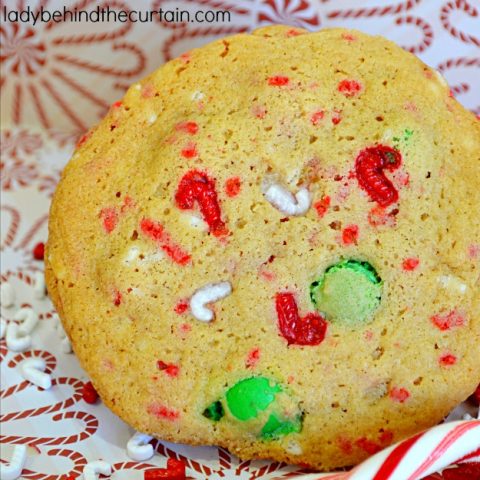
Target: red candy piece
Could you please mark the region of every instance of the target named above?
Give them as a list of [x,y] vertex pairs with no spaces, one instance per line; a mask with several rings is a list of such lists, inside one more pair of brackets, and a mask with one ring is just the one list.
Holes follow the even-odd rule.
[[111,233],[115,228],[118,222],[118,214],[115,208],[111,207],[108,207],[101,210],[100,215],[101,220],[102,218],[104,228],[107,233]]
[[175,313],[179,314],[180,315],[184,313],[188,310],[189,306],[188,302],[184,301],[181,301],[177,303],[174,308]]
[[185,121],[177,124],[175,127],[176,130],[185,133],[192,135],[194,135],[198,132],[198,128],[199,128],[197,123],[193,121]]
[[209,226],[211,232],[216,236],[226,235],[227,231],[225,224],[221,218],[221,212],[215,187],[215,181],[209,178],[206,173],[197,170],[193,170],[186,173],[181,180],[175,195],[175,200],[179,208],[183,210],[193,209],[196,201],[205,221]]
[[196,149],[196,144],[193,142],[188,142],[186,146],[181,150],[181,154],[183,157],[188,159],[196,157],[198,154],[197,147]]
[[439,361],[440,365],[447,367],[450,366],[454,365],[457,361],[457,357],[455,355],[447,353],[440,356]]
[[167,459],[167,468],[157,468],[144,471],[144,480],[186,480],[186,467],[185,462],[171,458]]
[[403,261],[402,266],[403,270],[408,271],[412,271],[416,269],[420,262],[421,261],[417,258],[411,257],[413,258],[407,258]]
[[315,202],[313,206],[317,212],[319,218],[322,218],[326,213],[327,212],[330,205],[331,200],[330,196],[326,196],[328,195],[322,197],[319,201]]
[[82,397],[84,401],[90,404],[95,404],[98,398],[98,394],[93,385],[91,382],[85,382],[83,385],[82,393]]
[[241,186],[241,181],[239,177],[230,177],[232,178],[227,179],[225,183],[225,191],[228,197],[233,197],[237,196],[240,192]]
[[173,378],[178,376],[180,370],[178,366],[174,364],[168,364],[162,361],[163,360],[158,360],[157,363],[157,368],[162,371],[167,375]]
[[400,387],[394,387],[389,391],[389,396],[391,399],[400,403],[404,403],[410,396],[410,394],[408,390],[404,388]]
[[324,340],[327,328],[327,324],[324,318],[317,313],[308,313],[305,317],[300,318],[295,298],[292,293],[278,293],[275,300],[278,319],[278,324],[281,334],[287,341],[289,345],[293,344],[300,345],[318,345]]
[[268,78],[268,85],[273,86],[284,86],[289,84],[289,78],[286,76],[277,75]]
[[352,97],[357,95],[361,92],[363,87],[360,83],[354,80],[349,80],[345,79],[345,80],[340,81],[338,85],[338,91],[348,97]]
[[173,242],[170,236],[159,222],[147,219],[143,219],[140,224],[141,231],[147,236],[156,241],[159,245],[161,249],[165,251],[170,258],[175,262],[183,266],[189,263],[192,257],[179,246]]
[[45,244],[42,242],[40,242],[35,245],[35,246],[32,253],[33,253],[33,258],[40,261],[44,260],[44,258]]
[[358,241],[359,231],[359,229],[357,225],[348,225],[342,232],[342,241],[344,245],[351,245],[353,244],[357,245]]
[[378,146],[366,148],[359,153],[355,162],[355,171],[358,182],[361,188],[366,191],[370,198],[381,206],[385,208],[398,200],[398,193],[392,183],[384,174],[384,170],[392,171],[400,167],[401,161],[401,154],[396,150],[390,147],[379,145]]
[[147,412],[159,418],[167,420],[173,422],[180,417],[180,413],[177,409],[167,407],[167,406],[156,403],[152,403],[147,408]]
[[443,331],[449,330],[455,327],[460,327],[465,325],[465,317],[455,309],[446,313],[440,313],[433,316],[431,318],[432,323],[439,329]]

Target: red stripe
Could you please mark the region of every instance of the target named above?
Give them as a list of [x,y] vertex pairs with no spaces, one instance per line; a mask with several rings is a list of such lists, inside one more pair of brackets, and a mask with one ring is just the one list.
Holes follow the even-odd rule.
[[416,442],[423,436],[425,432],[416,435],[401,443],[391,451],[376,474],[373,480],[385,480],[389,478],[393,473],[399,464],[403,459],[407,453]]
[[466,433],[473,428],[478,428],[480,425],[480,421],[469,421],[456,426],[453,430],[449,432],[429,455],[425,461],[417,468],[413,474],[411,474],[408,480],[415,480],[421,476],[425,471],[427,469],[437,461],[440,456],[455,442]]

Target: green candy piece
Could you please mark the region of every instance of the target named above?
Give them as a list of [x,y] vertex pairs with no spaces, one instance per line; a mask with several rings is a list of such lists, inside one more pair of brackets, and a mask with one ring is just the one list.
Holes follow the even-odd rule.
[[371,321],[374,313],[380,303],[383,283],[373,266],[366,262],[354,260],[344,260],[328,268],[320,279],[312,283],[310,287],[310,297],[317,310],[324,314],[329,321],[341,323],[349,326],[353,326]]
[[287,435],[291,433],[297,433],[302,430],[303,416],[299,415],[295,420],[282,420],[275,415],[276,414],[271,414],[269,417],[267,422],[264,426],[261,431],[261,438],[267,440],[272,440],[277,439],[282,436]]
[[270,380],[264,377],[252,377],[241,381],[237,383],[226,392],[226,398],[228,407],[233,416],[239,420],[244,421],[257,417],[258,413],[265,410],[274,400],[276,393],[281,392],[281,387],[276,384],[271,385]]
[[220,401],[216,401],[211,404],[204,410],[203,415],[204,416],[209,419],[215,421],[215,422],[220,420],[224,415],[225,414],[222,403]]

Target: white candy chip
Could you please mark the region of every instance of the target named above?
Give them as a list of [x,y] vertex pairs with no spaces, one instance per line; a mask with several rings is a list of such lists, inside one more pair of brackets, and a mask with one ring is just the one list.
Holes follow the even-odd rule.
[[467,285],[463,283],[460,279],[454,276],[450,275],[440,275],[437,279],[443,288],[447,289],[451,288],[457,290],[460,294],[465,294],[467,289]]
[[295,442],[297,441],[290,440],[287,445],[285,449],[287,452],[293,455],[300,455],[304,452],[303,451],[299,443]]
[[104,461],[99,460],[90,462],[84,467],[83,472],[83,480],[98,480],[98,474],[107,475],[111,475],[112,471],[111,465]]
[[226,281],[214,284],[208,284],[196,291],[192,296],[190,300],[190,307],[192,315],[198,320],[206,322],[210,322],[214,317],[214,312],[205,305],[215,302],[228,296],[231,294],[232,290],[231,284]]
[[153,124],[157,119],[159,117],[155,114],[151,114],[148,118],[148,123]]
[[135,461],[144,461],[150,459],[154,455],[154,451],[153,446],[149,443],[152,439],[152,437],[142,433],[136,432],[128,442],[126,447],[127,453],[130,458]]
[[30,334],[23,334],[19,331],[20,329],[19,324],[10,321],[6,329],[6,343],[8,349],[17,352],[22,352],[30,348],[32,340]]
[[31,333],[37,325],[38,321],[38,316],[32,308],[28,307],[24,307],[17,311],[14,316],[13,319],[21,322],[19,326],[18,331],[21,335],[27,335]]
[[194,91],[191,97],[192,102],[193,101],[199,101],[203,99],[204,97],[204,93],[200,91]]
[[50,388],[52,384],[52,380],[50,375],[44,372],[46,368],[46,363],[44,359],[37,357],[33,357],[35,358],[30,358],[22,362],[21,367],[21,373],[24,378],[33,384],[37,386],[46,390]]
[[297,216],[304,215],[309,209],[311,205],[311,196],[307,188],[302,188],[294,195],[282,185],[274,183],[263,184],[262,189],[263,193],[268,202],[272,204],[277,209],[286,215],[291,216]]
[[4,308],[9,308],[13,306],[15,302],[15,290],[14,290],[12,285],[7,282],[3,282],[0,287],[0,298],[1,306]]
[[35,272],[34,285],[34,294],[35,298],[40,300],[45,298],[46,294],[45,279],[43,272]]
[[26,445],[15,445],[13,453],[11,459],[9,463],[0,463],[0,480],[15,480],[20,478],[22,471],[26,461],[27,455],[27,449]]

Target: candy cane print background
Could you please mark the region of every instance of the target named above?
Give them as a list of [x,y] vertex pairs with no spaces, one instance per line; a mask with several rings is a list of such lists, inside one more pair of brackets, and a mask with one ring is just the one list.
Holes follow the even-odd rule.
[[[385,35],[419,56],[445,76],[454,94],[465,106],[480,115],[480,92],[473,87],[479,82],[480,56],[480,3],[474,0],[282,0],[186,0],[174,2],[175,6],[193,12],[200,9],[229,10],[232,22],[177,25],[167,23],[90,25],[83,23],[9,24],[4,21],[0,30],[2,71],[1,110],[2,200],[1,277],[15,292],[14,306],[1,309],[2,320],[9,324],[21,307],[32,307],[40,320],[32,331],[32,347],[23,353],[8,351],[5,339],[0,342],[2,435],[0,452],[2,461],[9,461],[16,445],[27,445],[27,458],[21,478],[58,480],[79,476],[89,461],[105,460],[112,466],[112,478],[139,480],[150,465],[165,467],[167,457],[185,460],[188,476],[195,478],[301,478],[306,473],[299,467],[266,462],[241,461],[221,448],[196,448],[151,441],[156,454],[149,460],[135,462],[127,456],[126,447],[135,432],[114,416],[99,402],[91,404],[84,401],[83,384],[88,380],[73,355],[64,352],[56,329],[57,319],[48,298],[35,298],[35,272],[43,271],[43,263],[32,255],[35,245],[45,240],[49,202],[62,169],[75,145],[90,125],[102,117],[111,104],[118,100],[129,85],[169,59],[217,38],[273,23],[285,23],[312,30],[336,26],[356,28],[375,34]],[[381,452],[353,471],[328,475],[310,474],[304,478],[385,478],[418,478],[441,468],[479,448],[478,421],[443,425],[419,438]],[[52,381],[51,389],[42,390],[22,378],[21,363],[28,358],[42,358]],[[1,4],[10,10],[29,7],[94,9],[96,3],[92,1],[26,1],[12,0]],[[162,0],[108,0],[103,3],[113,9],[167,8],[173,3]],[[450,417],[459,420],[467,411],[473,416],[477,415],[474,403],[466,403]],[[204,226],[221,232],[221,211],[216,224]],[[326,198],[316,208],[319,214],[330,199]],[[480,247],[474,247],[471,256],[480,255]],[[194,202],[192,209],[201,215],[200,206]],[[373,211],[371,221],[379,221]],[[186,131],[196,127],[185,124]],[[435,461],[426,465],[427,457]]]

